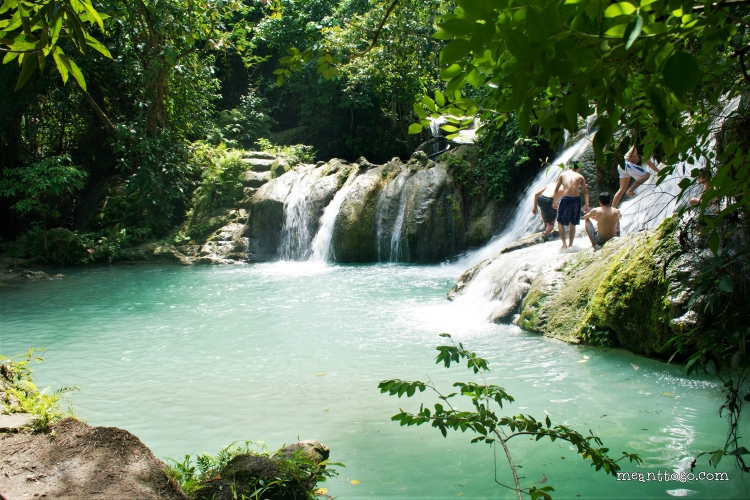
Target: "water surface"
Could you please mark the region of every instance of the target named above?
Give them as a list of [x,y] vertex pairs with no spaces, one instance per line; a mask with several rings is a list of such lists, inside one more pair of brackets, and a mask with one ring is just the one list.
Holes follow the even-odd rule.
[[[453,381],[475,379],[463,366],[446,370],[433,363],[440,332],[445,331],[491,360],[491,379],[517,398],[505,414],[527,413],[600,435],[616,457],[623,451],[640,453],[647,464],[642,468],[624,465],[624,471],[678,470],[689,457],[722,444],[727,424],[715,414],[723,396],[714,380],[685,378],[681,368],[668,366],[621,351],[602,352],[592,348],[574,346],[523,332],[516,327],[487,324],[446,301],[445,295],[460,270],[449,266],[422,267],[397,265],[343,266],[303,263],[276,263],[232,267],[116,266],[64,271],[71,276],[61,281],[23,284],[0,291],[0,348],[4,354],[21,352],[31,345],[48,348],[47,361],[36,370],[41,386],[79,385],[83,390],[72,397],[78,415],[93,425],[119,426],[136,434],[160,457],[179,457],[187,453],[214,452],[231,441],[264,440],[271,449],[301,439],[319,439],[332,448],[332,460],[346,463],[340,477],[324,485],[339,498],[514,498],[512,492],[494,484],[493,448],[471,443],[469,434],[450,435],[446,440],[433,428],[401,428],[389,418],[401,408],[417,411],[420,402],[435,402],[427,392],[409,400],[379,394],[376,384],[386,378],[433,380],[448,392]],[[544,480],[555,488],[554,498],[747,498],[748,490],[728,460],[720,464],[733,480],[720,483],[625,483],[596,472],[564,443],[535,443],[519,437],[512,450],[527,485]],[[508,471],[498,453],[498,478],[510,484]]]

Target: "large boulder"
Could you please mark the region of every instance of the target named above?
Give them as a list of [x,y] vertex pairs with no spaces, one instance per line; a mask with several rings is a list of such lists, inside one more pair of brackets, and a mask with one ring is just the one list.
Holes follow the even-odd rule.
[[333,238],[335,259],[339,262],[358,262],[389,261],[426,263],[440,261],[451,257],[465,248],[465,222],[462,198],[445,166],[430,161],[423,155],[417,155],[404,165],[396,158],[385,165],[368,169],[354,180],[354,184],[344,200],[337,218]]
[[[327,164],[319,165],[300,165],[263,185],[255,191],[246,206],[248,210],[248,219],[243,229],[237,233],[234,239],[245,239],[247,247],[247,259],[251,261],[269,260],[278,257],[283,238],[295,239],[295,247],[300,253],[282,256],[289,258],[304,258],[318,227],[320,218],[324,210],[343,183],[353,167],[341,160],[333,160]],[[290,225],[288,212],[290,207],[297,216]]]

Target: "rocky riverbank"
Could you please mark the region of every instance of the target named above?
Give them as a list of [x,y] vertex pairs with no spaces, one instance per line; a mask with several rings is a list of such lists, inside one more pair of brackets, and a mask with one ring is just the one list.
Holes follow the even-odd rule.
[[448,294],[451,299],[479,293],[494,305],[489,319],[498,322],[513,322],[526,330],[572,342],[583,342],[604,346],[623,346],[634,352],[652,357],[665,358],[672,353],[663,347],[674,334],[694,328],[700,324],[701,318],[686,307],[692,294],[687,284],[697,271],[697,258],[684,247],[677,219],[669,218],[656,230],[645,231],[610,240],[599,251],[585,250],[574,252],[559,251],[557,242],[544,243],[536,234],[514,243],[495,256],[466,271]]
[[[33,416],[24,414],[0,414],[0,499],[17,500],[28,498],[47,498],[61,500],[103,499],[110,500],[187,500],[191,498],[210,500],[229,500],[245,495],[249,498],[260,484],[271,485],[263,498],[312,498],[317,482],[316,470],[329,455],[329,449],[318,441],[303,441],[287,446],[274,455],[242,453],[235,455],[208,480],[186,483],[187,490],[183,491],[180,485],[180,476],[158,459],[136,436],[125,430],[112,427],[94,427],[72,417],[65,418],[46,431],[33,432]],[[285,488],[273,487],[274,481],[289,475],[289,467],[296,467],[296,474]]]

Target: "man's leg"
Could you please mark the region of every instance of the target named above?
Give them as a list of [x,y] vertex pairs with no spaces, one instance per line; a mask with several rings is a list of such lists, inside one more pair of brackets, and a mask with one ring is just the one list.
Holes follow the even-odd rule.
[[572,247],[575,236],[576,231],[578,226],[571,223],[569,227],[569,242],[568,247]]
[[620,185],[619,189],[616,193],[613,199],[611,207],[616,208],[627,189],[630,181],[630,177],[619,178]]
[[560,235],[562,243],[562,248],[565,249],[566,247],[566,234],[565,227],[562,223],[558,222],[558,228]]
[[548,223],[544,232],[545,236],[549,234],[553,230],[554,226],[554,223]]
[[626,193],[629,196],[634,196],[634,190],[650,178],[650,174],[646,173],[646,174],[639,178],[633,185]]
[[590,219],[586,219],[585,222],[585,229],[588,237],[593,247],[595,248],[596,246],[593,236],[593,234],[596,228]]

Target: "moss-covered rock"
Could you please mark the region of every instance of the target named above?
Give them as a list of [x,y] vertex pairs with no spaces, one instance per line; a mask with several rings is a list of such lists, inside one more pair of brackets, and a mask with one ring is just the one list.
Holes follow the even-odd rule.
[[677,223],[669,218],[655,231],[611,240],[598,252],[580,252],[555,275],[537,275],[523,303],[518,323],[522,328],[573,342],[583,341],[593,343],[602,335],[613,334],[610,339],[636,352],[657,357],[665,355],[664,345],[671,338],[673,321],[684,312],[671,297],[678,292],[682,273],[676,266],[680,249],[675,233]]

